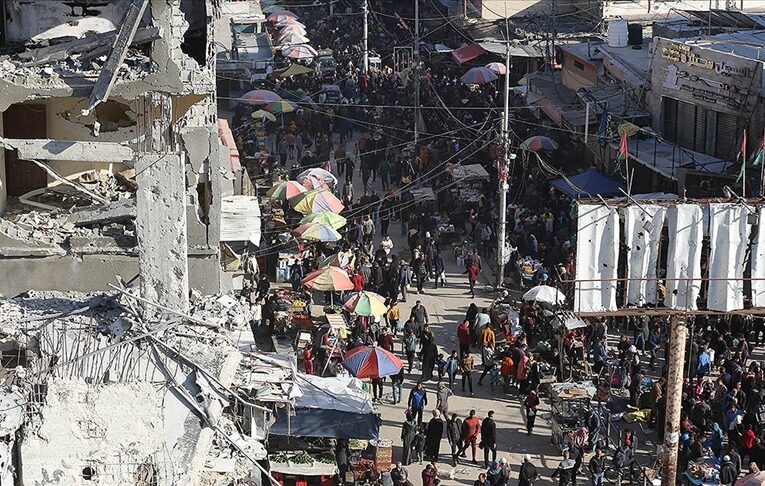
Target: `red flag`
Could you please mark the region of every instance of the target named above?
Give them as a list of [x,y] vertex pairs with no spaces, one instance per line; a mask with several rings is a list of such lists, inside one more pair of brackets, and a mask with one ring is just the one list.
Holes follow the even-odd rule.
[[617,157],[618,159],[623,160],[627,160],[628,156],[627,132],[627,131],[622,129],[621,139],[619,147],[619,151]]
[[404,19],[400,17],[400,15],[396,12],[394,12],[400,26],[401,26],[411,32],[411,30],[408,25],[404,20]]
[[744,129],[742,138],[742,142],[740,150],[739,155],[744,161],[746,161],[747,155],[747,133],[746,129]]

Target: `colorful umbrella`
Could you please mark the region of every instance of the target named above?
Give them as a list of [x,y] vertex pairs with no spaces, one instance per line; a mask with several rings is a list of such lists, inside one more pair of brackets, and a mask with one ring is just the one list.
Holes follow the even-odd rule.
[[277,5],[267,5],[261,9],[263,12],[271,14],[272,13],[281,12],[286,10],[283,6]]
[[278,38],[277,43],[281,45],[294,45],[307,44],[311,40],[304,35],[295,32],[293,33],[284,33]]
[[289,67],[282,71],[275,73],[275,75],[281,78],[285,78],[302,74],[306,74],[314,71],[310,68],[306,67],[296,63],[294,63]]
[[276,121],[276,117],[273,114],[261,109],[258,109],[251,114],[252,119],[259,119],[271,121]]
[[281,100],[281,96],[271,91],[267,90],[251,90],[243,95],[240,99],[243,102],[252,105],[262,105]]
[[295,26],[300,28],[303,30],[302,34],[305,34],[306,25],[303,24],[292,18],[287,18],[276,22],[276,27],[281,30],[288,26]]
[[334,266],[340,268],[345,268],[349,265],[350,261],[348,257],[345,253],[341,252],[326,258],[322,263],[322,267],[329,266]]
[[279,35],[292,34],[306,35],[307,32],[305,28],[297,23],[287,23],[280,27]]
[[308,176],[310,177],[303,178],[301,182],[308,190],[324,190],[329,191],[331,190],[328,184],[322,180],[314,176]]
[[346,354],[343,365],[352,375],[359,379],[368,378],[379,378],[394,375],[399,373],[403,366],[403,362],[396,356],[382,348],[377,346],[367,346],[354,349]]
[[288,101],[284,100],[280,100],[267,104],[264,108],[269,112],[273,114],[278,114],[289,113],[295,111],[295,105]]
[[387,307],[385,304],[385,299],[381,296],[373,292],[366,291],[362,291],[353,294],[347,299],[343,306],[345,310],[353,314],[365,316],[383,316],[387,311]]
[[294,59],[312,59],[318,56],[318,52],[310,46],[305,44],[301,45],[295,46],[282,50],[282,55],[289,58]]
[[329,185],[334,186],[338,184],[338,179],[330,172],[324,169],[320,168],[312,168],[302,172],[298,175],[296,179],[300,182],[304,182],[305,179],[313,177],[319,179],[323,181]]
[[280,11],[272,13],[268,16],[267,21],[273,23],[277,23],[285,21],[286,19],[290,19],[295,20],[299,18],[297,15],[292,12],[284,10],[285,11]]
[[300,224],[304,224],[317,222],[331,227],[336,230],[341,228],[347,224],[346,218],[335,213],[323,211],[325,212],[318,212],[307,215],[300,220]]
[[327,266],[310,273],[301,280],[301,284],[308,288],[311,288],[320,291],[330,291],[353,290],[353,284],[348,276],[347,272],[335,266]]
[[489,69],[498,75],[502,75],[507,74],[507,69],[504,63],[494,62],[487,64],[485,67]]
[[293,235],[305,240],[327,242],[332,242],[340,240],[342,237],[337,231],[330,226],[317,222],[302,224],[292,231]]
[[467,71],[459,80],[464,84],[481,84],[495,81],[499,78],[496,73],[487,67],[475,67]]
[[273,186],[266,194],[273,200],[288,200],[306,192],[306,188],[299,183],[294,181],[282,181]]
[[554,151],[558,148],[558,144],[553,140],[547,137],[541,136],[534,136],[525,140],[521,143],[519,147],[521,150],[525,150],[535,152],[543,151],[550,152]]
[[339,199],[330,192],[325,190],[313,190],[297,195],[289,200],[295,210],[305,215],[316,212],[324,211],[328,211],[336,213],[340,213],[344,208],[344,206]]

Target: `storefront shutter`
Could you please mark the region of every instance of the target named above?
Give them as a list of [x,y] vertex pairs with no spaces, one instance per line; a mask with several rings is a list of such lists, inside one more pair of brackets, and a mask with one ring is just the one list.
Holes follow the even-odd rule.
[[731,159],[736,156],[738,145],[737,141],[740,136],[738,123],[738,119],[735,115],[718,112],[717,119],[717,135],[715,156],[722,159]]

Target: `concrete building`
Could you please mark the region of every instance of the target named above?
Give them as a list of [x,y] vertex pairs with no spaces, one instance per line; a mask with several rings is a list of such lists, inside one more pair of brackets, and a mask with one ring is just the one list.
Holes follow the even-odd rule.
[[0,277],[0,294],[12,295],[29,289],[79,291],[105,290],[118,274],[128,281],[139,275],[143,296],[177,309],[186,309],[190,287],[210,295],[229,285],[220,270],[220,212],[223,196],[233,193],[232,153],[220,140],[216,114],[214,20],[217,15],[218,1],[162,0],[35,2],[20,0],[2,0],[0,47],[5,54],[0,59],[0,153]]

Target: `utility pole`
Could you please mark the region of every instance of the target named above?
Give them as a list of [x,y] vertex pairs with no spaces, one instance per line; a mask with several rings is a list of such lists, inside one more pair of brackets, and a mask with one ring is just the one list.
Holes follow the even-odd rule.
[[368,75],[369,65],[368,37],[368,14],[369,10],[368,5],[368,0],[363,0],[363,74]]
[[685,319],[674,315],[670,320],[670,335],[669,350],[667,358],[668,370],[666,396],[665,430],[663,446],[664,459],[661,466],[662,486],[674,486],[676,482],[679,438],[680,432],[683,375],[687,330]]
[[414,77],[415,91],[414,114],[414,141],[415,159],[417,156],[418,150],[417,150],[420,108],[420,89],[419,76],[420,62],[419,43],[420,39],[419,32],[419,0],[414,0],[415,8],[415,25],[414,48]]
[[502,165],[498,172],[499,182],[499,229],[497,237],[497,256],[498,260],[497,265],[497,280],[496,287],[499,288],[503,286],[504,281],[505,259],[505,249],[507,218],[507,193],[509,188],[508,181],[510,170],[510,161],[515,158],[515,154],[510,154],[509,125],[510,57],[510,47],[509,28],[507,37],[505,67],[504,106],[502,122]]

